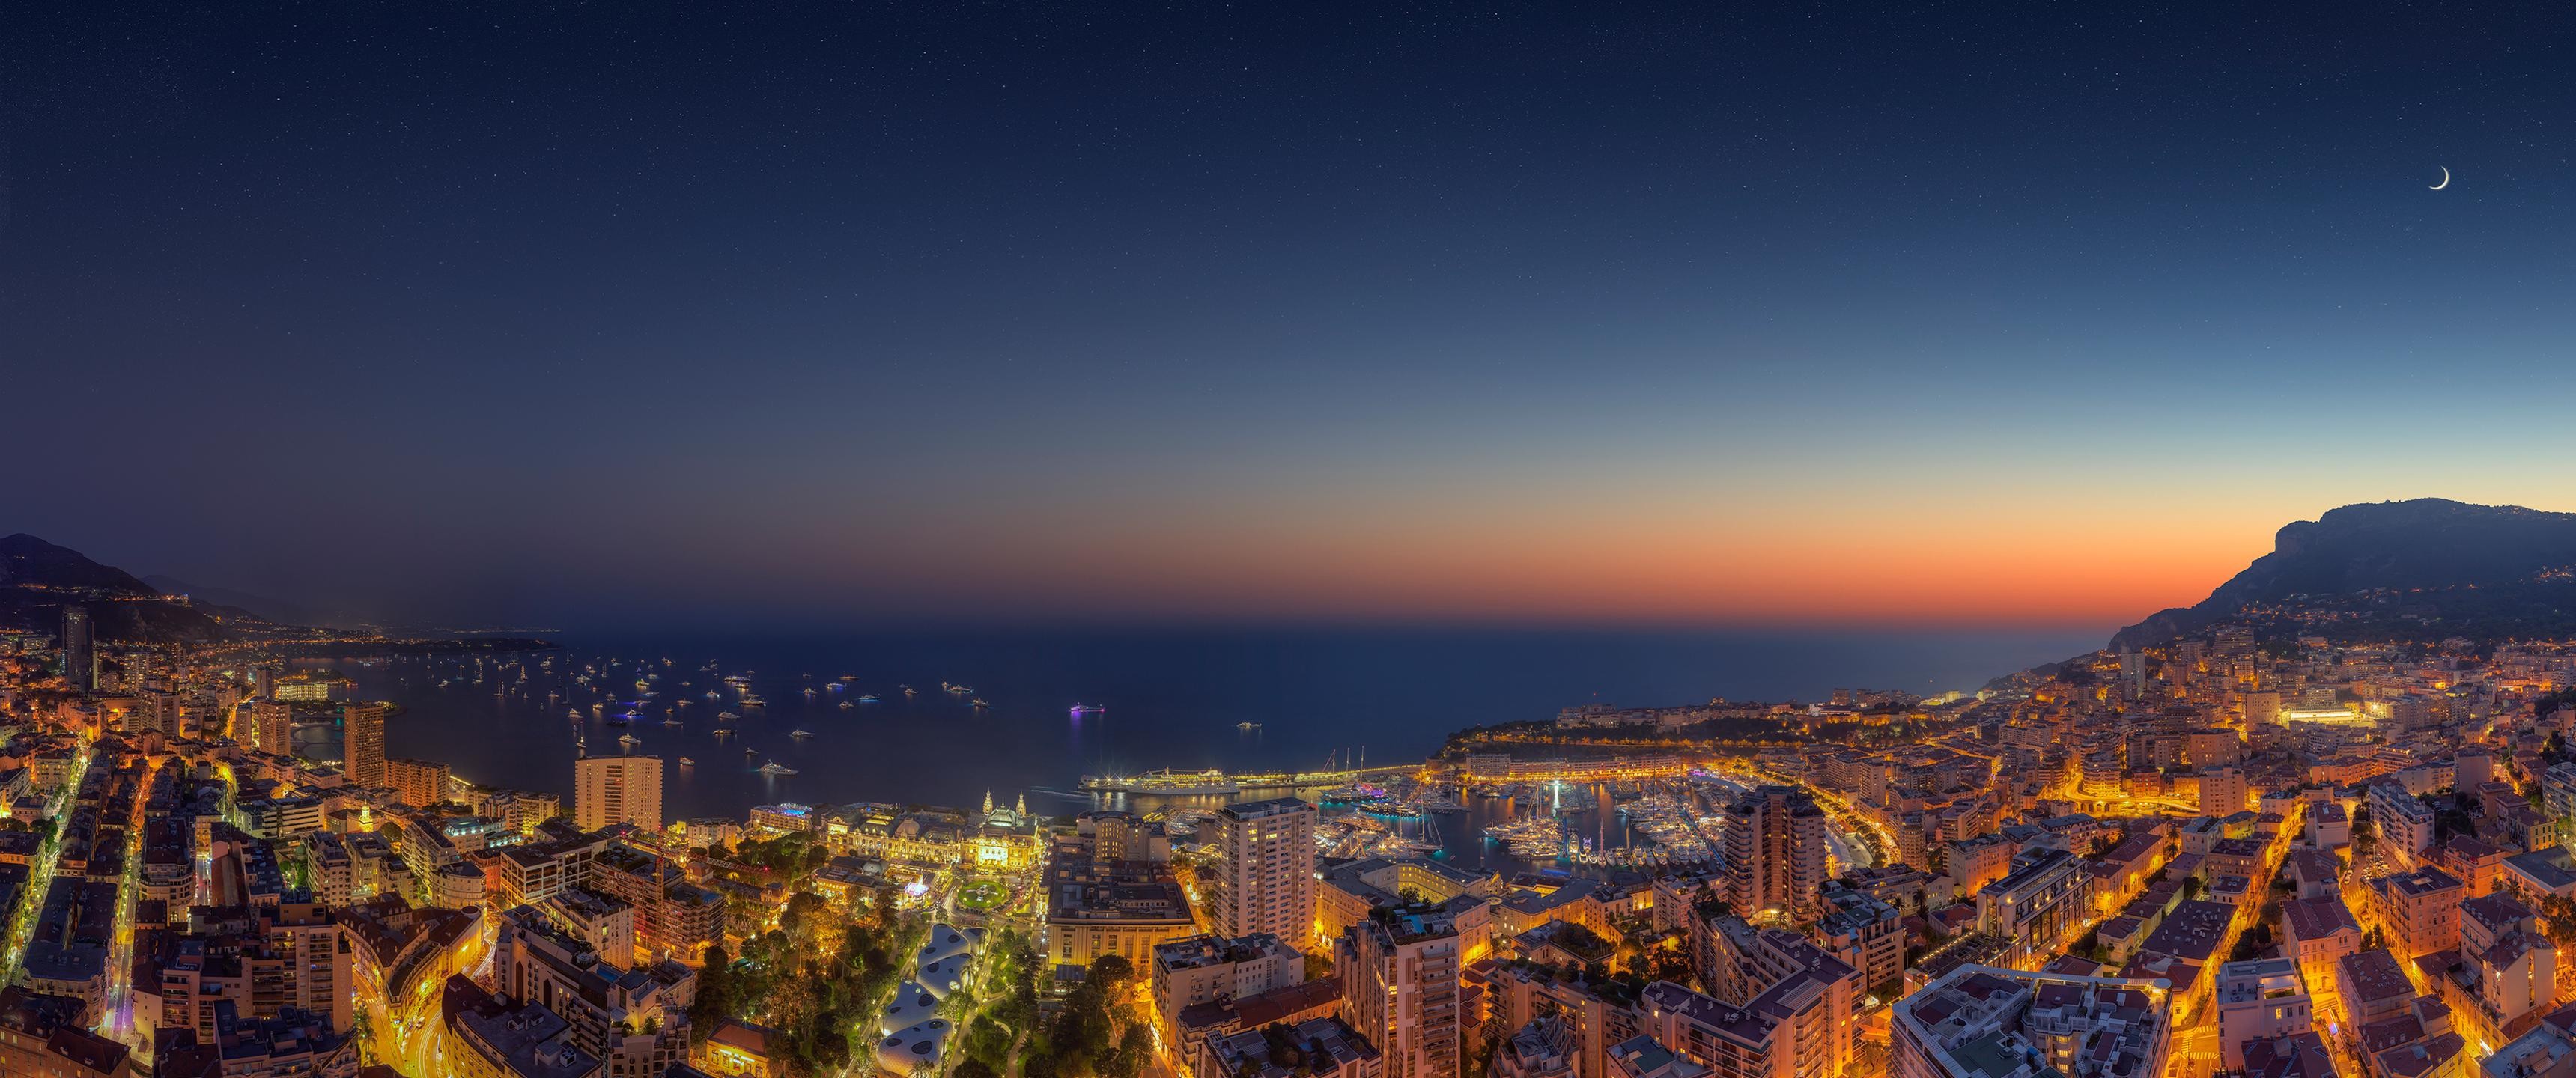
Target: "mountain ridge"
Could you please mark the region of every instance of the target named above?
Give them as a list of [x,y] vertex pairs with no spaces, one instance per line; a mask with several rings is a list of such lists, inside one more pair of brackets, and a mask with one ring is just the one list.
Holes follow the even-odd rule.
[[59,633],[63,607],[81,605],[89,607],[95,632],[100,640],[151,643],[216,641],[232,635],[218,619],[188,604],[163,596],[161,592],[124,570],[98,563],[74,550],[22,532],[0,537],[0,627]]
[[2576,622],[2576,543],[2576,514],[2421,497],[2417,499],[2338,506],[2312,521],[2293,521],[2276,531],[2274,547],[2192,606],[2162,610],[2116,632],[2109,645],[2114,650],[2155,645],[2232,619],[2250,621],[2277,631],[2296,625],[2343,624],[2347,632],[2387,632],[2409,625],[2446,628],[2468,636],[2550,631]]

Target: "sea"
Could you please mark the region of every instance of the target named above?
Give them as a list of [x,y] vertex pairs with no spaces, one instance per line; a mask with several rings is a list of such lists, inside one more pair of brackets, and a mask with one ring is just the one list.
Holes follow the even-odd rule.
[[[965,807],[1025,801],[1030,812],[1062,816],[1102,803],[1077,789],[1085,774],[1128,774],[1157,768],[1271,770],[1419,761],[1466,727],[1549,718],[1571,705],[1662,706],[1726,700],[1824,701],[1836,687],[1971,692],[1993,677],[2097,648],[2107,633],[2091,628],[1893,630],[1129,629],[1003,633],[952,631],[567,640],[554,651],[305,661],[352,678],[354,695],[401,705],[387,732],[388,755],[438,760],[472,782],[571,794],[576,755],[631,752],[666,760],[665,818],[742,817],[754,804],[878,802]],[[744,709],[719,679],[743,675],[767,706]],[[328,730],[307,730],[306,755],[337,757]],[[1603,843],[1616,842],[1615,821],[1597,818]],[[1488,823],[1482,815],[1449,826],[1467,833]],[[719,737],[719,711],[742,715]],[[762,773],[774,761],[794,774]]]

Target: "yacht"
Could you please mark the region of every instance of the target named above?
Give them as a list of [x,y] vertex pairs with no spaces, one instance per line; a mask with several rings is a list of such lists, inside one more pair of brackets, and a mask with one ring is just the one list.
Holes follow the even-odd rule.
[[634,736],[630,733],[620,735],[618,740],[620,744],[630,749],[643,743],[641,739]]
[[839,703],[838,707],[843,710],[849,710],[855,707],[854,702],[845,700]]
[[987,709],[991,706],[985,701],[980,698],[975,698],[970,701],[970,705],[977,710]]
[[1258,730],[1262,728],[1262,724],[1249,721],[1243,721],[1236,724],[1236,728],[1240,731],[1247,732]]
[[758,755],[757,750],[752,748],[745,748],[745,755],[749,757]]
[[567,717],[572,720],[577,721],[584,717],[583,713],[577,708],[567,708]]
[[864,694],[856,698],[856,702],[861,703],[875,703],[879,702],[879,697],[871,694]]
[[954,684],[943,681],[942,686],[943,690],[952,695],[971,695],[974,690],[967,686],[960,684]]
[[737,721],[743,717],[739,714],[731,711],[723,711],[717,715],[719,723]]
[[795,769],[780,764],[772,760],[762,766],[759,771],[766,775],[792,775],[797,773]]
[[806,698],[811,699],[818,695],[818,691],[810,685],[800,691]]
[[671,718],[667,718],[663,723],[666,728],[677,728],[683,726],[683,722],[675,717]]
[[816,736],[812,733],[801,728],[791,731],[789,737],[799,739],[807,739]]
[[739,705],[745,708],[765,708],[766,704],[765,699],[753,693],[746,691],[741,696]]
[[1069,709],[1073,715],[1097,714],[1106,712],[1105,706],[1083,704],[1078,702]]
[[678,763],[682,766],[694,766],[695,761],[689,757],[683,756],[678,758]]
[[917,696],[917,691],[908,686],[898,686],[906,698]]

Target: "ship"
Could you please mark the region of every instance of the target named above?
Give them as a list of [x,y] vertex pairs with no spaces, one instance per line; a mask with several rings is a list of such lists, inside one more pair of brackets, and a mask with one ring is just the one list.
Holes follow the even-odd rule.
[[584,717],[583,713],[577,708],[567,708],[567,717],[572,720],[578,721]]
[[816,697],[819,691],[809,685],[802,690],[802,694],[809,699]]
[[974,691],[971,687],[960,684],[954,684],[943,681],[942,686],[943,690],[952,695],[971,695]]
[[790,732],[791,738],[802,739],[812,738],[817,735],[800,728]]
[[1255,722],[1247,721],[1243,721],[1236,724],[1236,728],[1240,731],[1247,732],[1262,729],[1262,724]]
[[1194,772],[1164,769],[1144,774],[1124,777],[1085,775],[1079,785],[1084,791],[1174,796],[1229,795],[1241,792],[1239,784],[1224,772],[1216,769]]
[[839,703],[838,707],[843,710],[849,710],[855,708],[855,703],[845,700]]
[[880,698],[872,694],[864,694],[856,698],[856,702],[861,703],[878,703]]
[[723,711],[718,714],[717,718],[720,723],[736,721],[742,718],[740,714],[730,711]]
[[641,739],[634,736],[630,733],[620,735],[618,740],[620,744],[630,749],[643,743]]
[[677,728],[683,726],[683,721],[676,718],[668,718],[662,724],[667,728]]
[[686,756],[678,757],[678,763],[683,766],[694,766],[695,761],[691,758]]
[[753,693],[746,691],[742,695],[738,705],[745,708],[765,708],[766,704],[765,699]]
[[981,698],[975,698],[970,701],[971,706],[976,709],[985,709],[991,706]]
[[899,688],[906,697],[912,697],[917,696],[917,691],[908,686],[899,686]]
[[759,770],[762,774],[775,776],[784,775],[793,775],[797,773],[793,768],[772,761],[764,764]]
[[1096,714],[1103,713],[1107,710],[1105,706],[1083,704],[1078,702],[1069,709],[1072,715]]

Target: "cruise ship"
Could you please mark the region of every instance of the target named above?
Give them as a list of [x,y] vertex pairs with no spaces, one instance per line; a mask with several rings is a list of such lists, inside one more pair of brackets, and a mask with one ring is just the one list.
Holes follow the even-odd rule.
[[1139,775],[1123,777],[1085,775],[1079,785],[1086,792],[1105,792],[1170,796],[1231,795],[1241,792],[1238,783],[1224,772],[1216,769],[1194,772],[1164,769]]

